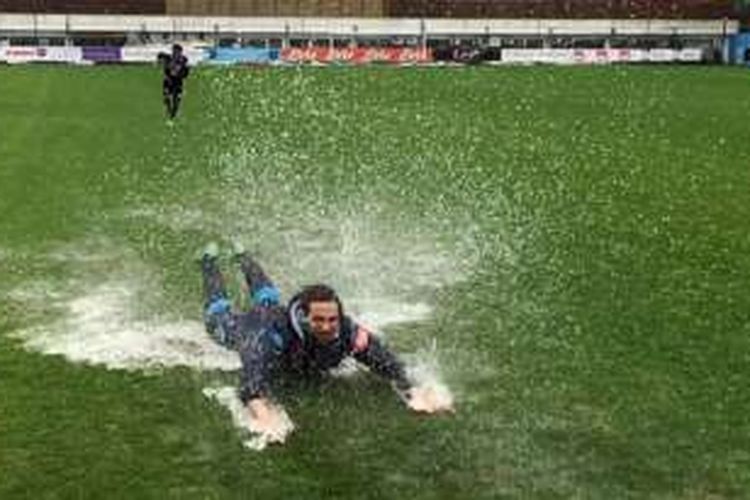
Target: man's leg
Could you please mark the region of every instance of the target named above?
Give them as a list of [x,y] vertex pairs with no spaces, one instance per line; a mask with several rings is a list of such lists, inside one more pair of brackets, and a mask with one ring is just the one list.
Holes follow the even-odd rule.
[[171,103],[172,99],[171,86],[166,78],[163,82],[163,100],[166,110],[167,116],[172,117],[171,113],[172,105]]
[[218,266],[217,258],[218,250],[213,246],[209,245],[201,258],[201,269],[203,278],[204,298],[204,322],[207,330],[218,343],[229,348],[236,348],[239,343],[239,334],[237,317],[231,310],[231,303],[228,298],[223,277]]
[[175,118],[178,112],[181,100],[181,89],[177,88],[173,90],[172,95],[171,105],[170,116],[173,120]]
[[237,256],[239,260],[241,270],[244,276],[251,302],[251,306],[271,307],[280,304],[280,292],[261,267],[256,261],[245,252],[241,252]]

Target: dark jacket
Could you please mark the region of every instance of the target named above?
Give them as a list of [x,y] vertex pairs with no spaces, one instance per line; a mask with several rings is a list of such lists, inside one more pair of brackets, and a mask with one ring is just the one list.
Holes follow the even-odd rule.
[[165,85],[181,86],[183,80],[188,77],[190,71],[187,58],[183,55],[175,57],[172,55],[164,54],[161,58],[163,66],[164,78]]
[[240,396],[244,403],[255,397],[268,397],[271,393],[271,384],[274,377],[288,375],[306,376],[324,372],[339,365],[343,359],[349,356],[369,367],[371,371],[391,381],[402,391],[411,387],[405,375],[403,364],[376,336],[368,333],[369,341],[364,349],[356,351],[355,340],[359,325],[346,315],[342,317],[338,337],[327,344],[319,343],[304,325],[304,316],[296,299],[292,299],[289,306],[257,307],[238,318],[238,328],[243,332],[242,339],[237,347],[242,361]]

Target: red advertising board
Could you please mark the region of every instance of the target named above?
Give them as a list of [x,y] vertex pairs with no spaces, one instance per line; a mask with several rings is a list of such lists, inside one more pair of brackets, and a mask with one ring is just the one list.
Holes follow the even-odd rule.
[[432,62],[432,52],[428,49],[405,47],[367,48],[363,47],[357,48],[340,48],[310,47],[308,48],[286,48],[281,51],[281,59],[286,62],[319,62],[323,63],[338,62],[343,62],[355,64],[362,64],[375,62],[398,63],[421,62]]

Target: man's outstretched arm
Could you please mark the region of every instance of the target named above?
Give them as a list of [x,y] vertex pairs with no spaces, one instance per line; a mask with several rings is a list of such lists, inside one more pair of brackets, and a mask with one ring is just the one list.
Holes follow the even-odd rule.
[[273,369],[279,358],[283,353],[283,343],[279,342],[280,338],[277,333],[271,330],[262,333],[249,340],[241,349],[242,371],[239,395],[247,410],[256,430],[262,433],[273,442],[283,442],[287,434],[292,429],[285,424],[284,410],[274,404],[271,398],[271,386]]
[[283,352],[284,346],[283,337],[273,330],[266,330],[246,339],[240,347],[240,355],[242,366],[239,395],[243,403],[247,405],[252,399],[267,399],[271,397],[271,382],[273,369]]
[[385,346],[383,342],[366,329],[356,325],[352,340],[352,354],[356,360],[368,366],[370,370],[391,381],[399,395],[411,410],[421,413],[438,413],[454,411],[453,406],[452,396],[436,387],[416,384],[407,377],[404,365],[398,357]]
[[412,386],[411,382],[407,378],[403,362],[391,351],[390,351],[380,339],[365,328],[355,324],[355,329],[352,340],[352,354],[355,359],[369,367],[371,371],[392,382],[398,391],[404,392],[408,391]]

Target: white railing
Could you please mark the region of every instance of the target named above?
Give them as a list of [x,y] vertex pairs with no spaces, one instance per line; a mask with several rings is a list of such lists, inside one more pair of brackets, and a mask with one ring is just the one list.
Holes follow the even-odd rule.
[[287,36],[458,36],[520,36],[587,35],[615,36],[619,35],[642,36],[723,36],[738,33],[739,23],[735,20],[639,20],[497,19],[386,19],[364,18],[198,17],[141,16],[14,14],[0,14],[0,34],[29,33],[116,33],[249,34]]

